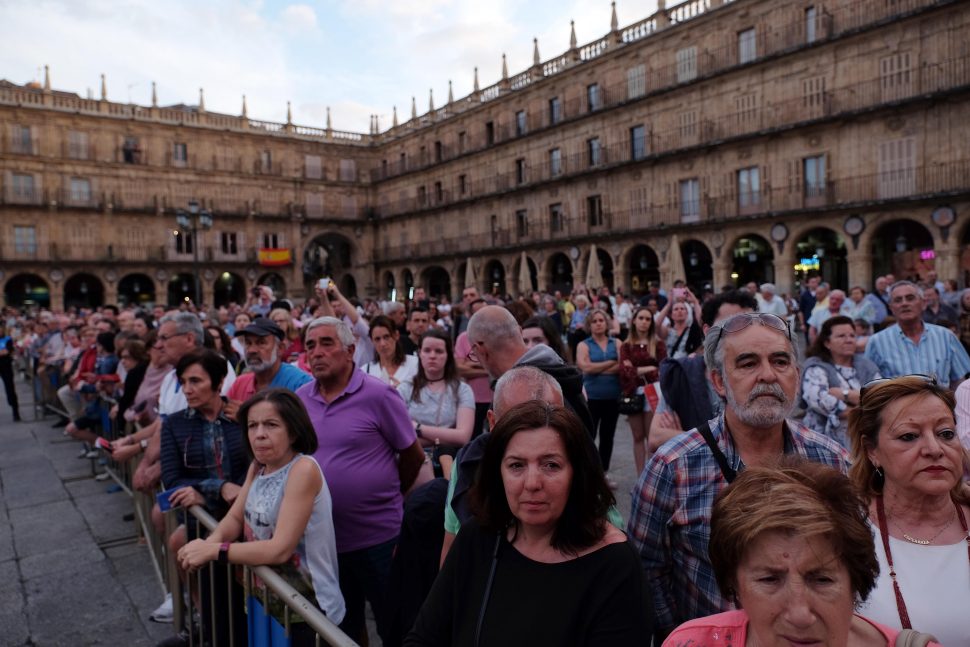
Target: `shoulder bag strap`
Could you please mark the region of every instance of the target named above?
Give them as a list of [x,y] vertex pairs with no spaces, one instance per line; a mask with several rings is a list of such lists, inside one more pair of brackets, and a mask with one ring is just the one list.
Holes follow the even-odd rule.
[[726,481],[730,484],[737,477],[737,472],[729,465],[726,457],[718,445],[712,433],[708,422],[705,422],[697,427],[697,431],[702,435],[710,448],[714,457],[717,462]]
[[936,642],[935,637],[930,634],[909,629],[902,629],[895,639],[894,644],[895,647],[925,647],[931,642]]
[[671,350],[668,351],[669,356],[673,356],[690,330],[692,326],[687,326],[684,330],[678,337]]

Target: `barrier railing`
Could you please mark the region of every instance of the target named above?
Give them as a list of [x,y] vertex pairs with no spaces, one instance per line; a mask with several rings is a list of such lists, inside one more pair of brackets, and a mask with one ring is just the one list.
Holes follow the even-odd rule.
[[[268,627],[271,617],[268,612],[270,593],[282,603],[282,628],[285,636],[290,637],[297,624],[304,624],[312,633],[302,630],[302,636],[316,646],[353,647],[358,645],[344,633],[312,602],[299,593],[269,566],[225,566],[216,562],[209,563],[194,574],[190,594],[186,596],[175,557],[168,548],[165,538],[170,537],[179,524],[175,510],[164,513],[164,533],[158,534],[152,519],[156,498],[134,488],[132,482],[140,458],[120,463],[108,460],[105,469],[113,480],[132,498],[139,539],[144,541],[163,591],[171,592],[173,601],[173,627],[178,628],[187,627],[190,645],[204,644],[234,647],[238,646],[272,644],[259,641],[259,622]],[[218,522],[202,507],[194,506],[186,511],[188,539],[203,538],[217,526]],[[109,440],[118,437],[113,425],[106,424],[105,435]],[[260,600],[262,609],[249,604],[252,599]],[[255,629],[257,641],[248,641]],[[263,584],[259,588],[254,583],[256,577]]]

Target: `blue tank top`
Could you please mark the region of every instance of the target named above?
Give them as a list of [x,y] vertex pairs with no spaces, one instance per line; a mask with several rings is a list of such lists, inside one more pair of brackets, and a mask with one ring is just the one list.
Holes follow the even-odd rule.
[[[620,394],[619,374],[584,374],[583,381],[588,400],[596,400],[617,399]],[[608,343],[604,352],[591,336],[581,342],[587,345],[591,362],[600,362],[612,360],[618,361],[618,351],[616,341],[613,337],[608,338]]]

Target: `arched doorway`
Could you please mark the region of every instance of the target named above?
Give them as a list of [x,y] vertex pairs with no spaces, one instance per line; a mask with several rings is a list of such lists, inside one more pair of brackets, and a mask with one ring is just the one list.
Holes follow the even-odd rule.
[[571,293],[573,285],[572,263],[566,254],[560,252],[552,255],[546,263],[549,269],[550,283],[547,289],[553,294],[557,291],[566,296]]
[[439,266],[431,266],[423,270],[421,284],[425,286],[429,297],[434,298],[444,295],[450,300],[452,295],[451,290],[451,278],[449,273],[443,268]]
[[932,235],[924,225],[908,219],[901,219],[885,222],[872,233],[872,252],[874,276],[892,273],[897,280],[905,279],[918,281],[925,277],[928,271],[935,269],[935,253]]
[[814,268],[821,280],[830,284],[832,288],[846,290],[848,286],[847,251],[844,239],[831,229],[821,227],[810,230],[803,235],[795,245],[798,263],[795,267],[795,280],[797,284],[803,283],[806,278],[810,268]]
[[183,272],[175,275],[169,280],[167,291],[167,302],[170,307],[177,307],[194,299],[195,291],[194,282],[196,277],[192,274]]
[[281,275],[274,272],[263,274],[258,278],[256,285],[260,286],[264,285],[270,287],[273,291],[275,298],[280,299],[285,298],[286,292],[286,285],[285,281]]
[[731,277],[737,286],[752,282],[760,284],[766,282],[774,282],[773,253],[771,246],[763,237],[753,234],[746,234],[735,242],[733,249],[733,260]]
[[956,278],[962,288],[970,287],[970,220],[968,220],[963,230],[960,240],[960,247],[959,266],[960,276]]
[[703,293],[705,285],[710,285],[713,290],[713,258],[711,252],[705,244],[695,239],[691,239],[683,242],[681,246],[682,256],[684,261],[685,279],[692,292],[700,298]]
[[50,291],[47,282],[36,274],[23,273],[12,276],[7,282],[4,289],[5,305],[13,307],[37,307],[50,308]]
[[227,306],[231,303],[235,303],[241,305],[246,302],[246,295],[245,282],[243,278],[233,273],[227,272],[223,272],[214,284],[214,291],[213,302],[216,307]]
[[485,280],[488,288],[486,293],[503,298],[507,295],[506,282],[506,275],[504,265],[498,259],[494,259],[485,264]]
[[410,269],[404,269],[402,273],[402,280],[404,292],[404,297],[408,300],[413,299],[414,289],[414,279],[413,274]]
[[634,297],[639,297],[645,294],[651,281],[659,281],[659,260],[655,251],[649,246],[641,244],[631,249],[627,254],[628,262],[628,270],[630,278],[629,294]]
[[349,240],[342,235],[331,232],[319,235],[312,239],[304,251],[302,268],[304,285],[307,294],[313,294],[314,287],[318,279],[325,277],[337,280],[353,268],[353,248]]
[[348,299],[357,297],[357,291],[355,277],[351,274],[347,272],[340,280],[339,286],[342,294]]
[[[596,257],[599,268],[599,273],[597,277],[594,277],[594,286],[587,285],[588,288],[593,287],[597,289],[606,286],[612,293],[614,286],[614,268],[612,256],[605,250],[597,246],[596,248]],[[586,252],[586,259],[587,276],[584,276],[584,283],[588,282],[589,276],[589,260],[590,252]]]
[[383,277],[382,283],[383,289],[383,298],[391,301],[396,300],[396,294],[394,274],[390,271],[385,271]]
[[513,272],[514,293],[521,296],[531,297],[532,293],[538,290],[538,270],[534,261],[526,255],[525,258],[525,275],[523,271],[522,257],[521,253],[519,257],[515,262]]
[[93,308],[104,305],[104,287],[100,279],[92,274],[80,273],[72,276],[65,282],[64,291],[64,308]]
[[144,274],[135,273],[126,275],[119,281],[118,288],[118,297],[119,305],[124,306],[132,304],[136,305],[147,304],[151,304],[155,302],[155,286],[154,282],[151,278]]

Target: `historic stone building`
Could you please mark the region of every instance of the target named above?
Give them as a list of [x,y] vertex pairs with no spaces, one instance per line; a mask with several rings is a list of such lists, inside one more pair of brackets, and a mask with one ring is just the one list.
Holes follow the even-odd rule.
[[[49,297],[54,305],[134,300],[174,302],[193,295],[197,253],[205,303],[241,300],[254,282],[269,282],[292,297],[302,297],[314,278],[329,274],[349,293],[402,297],[414,286],[452,295],[469,282],[502,294],[567,287],[586,280],[638,293],[650,279],[686,278],[694,286],[770,280],[789,292],[803,272],[815,269],[837,285],[870,285],[875,273],[919,276],[934,268],[942,278],[970,279],[970,101],[970,4],[945,0],[689,0],[621,29],[614,17],[605,36],[544,61],[536,44],[534,66],[499,81],[468,96],[446,102],[385,131],[361,135],[248,119],[205,112],[202,96],[198,106],[140,107],[52,91],[49,83],[35,87],[0,84],[0,167],[3,171],[0,278],[8,304]],[[190,209],[212,213],[212,228],[200,229],[177,225],[177,211]]]

